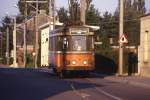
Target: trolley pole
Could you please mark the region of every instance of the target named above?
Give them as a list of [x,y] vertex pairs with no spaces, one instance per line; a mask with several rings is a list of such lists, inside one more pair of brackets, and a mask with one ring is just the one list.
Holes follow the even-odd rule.
[[[120,19],[119,23],[120,21],[119,28],[119,36],[120,38],[123,34],[123,25],[124,19],[123,21],[124,11],[123,12],[124,4],[124,0],[119,0],[120,10]],[[119,43],[119,75],[122,75],[123,73],[123,43]]]
[[7,65],[9,65],[9,27],[7,25],[7,35],[6,48],[6,55],[7,61]]

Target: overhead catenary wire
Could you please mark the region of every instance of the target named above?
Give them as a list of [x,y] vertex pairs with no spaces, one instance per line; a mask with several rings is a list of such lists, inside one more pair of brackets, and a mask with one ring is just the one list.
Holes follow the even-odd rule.
[[[119,23],[119,19],[118,21],[101,21],[98,23],[88,23],[91,24],[96,24],[94,25],[98,24],[97,25],[101,24],[105,24],[109,23],[107,24],[115,23]],[[140,19],[132,19],[130,20],[124,20],[124,22],[129,22],[136,21],[140,21]]]

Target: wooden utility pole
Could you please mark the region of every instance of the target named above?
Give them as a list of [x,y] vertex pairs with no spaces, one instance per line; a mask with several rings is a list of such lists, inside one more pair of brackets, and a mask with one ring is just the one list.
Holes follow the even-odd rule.
[[[36,30],[35,35],[36,33],[35,38],[36,36],[35,43],[36,41],[35,46],[35,60],[34,65],[35,63],[35,68],[37,68],[37,61],[38,57],[39,45],[39,41],[38,37],[39,39],[38,30],[38,17],[37,19],[39,8],[38,10],[39,6],[38,8],[40,2],[41,3],[47,3],[47,1],[41,1],[38,0],[34,1],[21,1],[24,3],[32,3],[30,4],[36,3],[36,8],[34,8],[36,11],[35,26],[35,32]],[[26,43],[26,40],[24,40],[24,43]],[[25,36],[26,38],[26,33]],[[25,52],[27,51],[23,51]],[[27,8],[27,5],[26,6]],[[24,53],[24,54],[25,54],[26,53]],[[26,59],[26,58],[25,57],[25,59]],[[24,64],[25,64],[25,63],[24,62]]]
[[7,32],[6,31],[7,35],[6,46],[6,55],[7,61],[7,65],[9,65],[9,29],[8,25],[6,30]]
[[35,43],[36,41],[35,46],[35,54],[36,52],[35,59],[35,67],[36,69],[38,65],[37,64],[38,57],[39,43],[38,44],[39,39],[37,38],[39,38],[38,31],[38,16],[37,18],[38,14],[38,0],[36,0],[36,16],[35,21],[36,35],[36,39]]
[[17,67],[16,54],[16,16],[14,19],[14,24],[13,37],[13,51],[14,49],[13,54],[14,52],[13,57],[13,66],[16,67]]
[[0,37],[1,41],[0,44],[1,42],[1,53],[0,60],[2,60],[3,56],[3,33],[0,33]]
[[23,37],[24,41],[24,67],[26,67],[26,56],[27,50],[26,37],[26,27],[27,15],[27,3],[25,3],[25,14],[24,27],[24,37],[23,35],[24,39]]
[[[123,18],[124,14],[124,9],[123,11],[124,7],[124,0],[119,0],[120,12],[120,19],[119,23],[120,21],[119,28],[119,36],[120,38],[123,34],[123,30],[124,16]],[[119,75],[123,75],[123,43],[120,42],[119,45]]]
[[49,31],[51,31],[51,30],[55,29],[55,0],[49,0]]
[[35,46],[35,55],[36,53],[35,58],[35,68],[39,67],[38,66],[37,62],[38,64],[38,60],[39,46],[39,39],[38,26],[38,15],[39,7],[39,3],[48,3],[45,1],[40,1],[36,0],[36,1],[31,1],[34,3],[35,2],[36,4],[36,17],[35,22],[36,34],[36,38],[35,43],[36,41]]

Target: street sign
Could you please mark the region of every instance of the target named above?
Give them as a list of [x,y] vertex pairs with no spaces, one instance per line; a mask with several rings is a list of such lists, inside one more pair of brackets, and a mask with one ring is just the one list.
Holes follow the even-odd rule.
[[128,43],[128,40],[126,35],[124,33],[120,38],[118,42],[121,43]]

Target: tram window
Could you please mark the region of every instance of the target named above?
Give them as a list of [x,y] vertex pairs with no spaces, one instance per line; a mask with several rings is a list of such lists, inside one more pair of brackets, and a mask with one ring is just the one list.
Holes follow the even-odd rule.
[[94,44],[93,46],[94,39],[93,41],[93,36],[88,36],[87,39],[87,50],[91,50],[90,51],[94,49]]
[[65,51],[68,47],[68,42],[67,38],[64,38],[63,43],[63,48]]
[[73,45],[74,50],[81,51],[81,45],[80,44],[81,40],[76,40],[74,43],[74,47]]
[[84,36],[73,36],[72,38],[72,42],[73,46],[72,44],[72,50],[75,51],[85,51],[86,49],[86,37]]
[[63,46],[62,48],[63,44],[62,46],[63,43],[61,42],[63,42],[61,37],[57,37],[57,42],[56,40],[57,44],[56,47],[57,45],[57,51],[62,51]]

